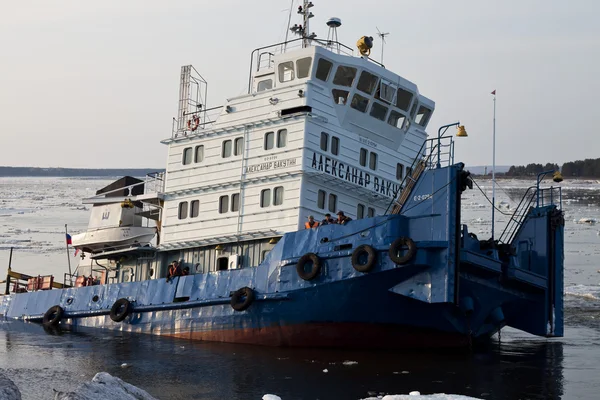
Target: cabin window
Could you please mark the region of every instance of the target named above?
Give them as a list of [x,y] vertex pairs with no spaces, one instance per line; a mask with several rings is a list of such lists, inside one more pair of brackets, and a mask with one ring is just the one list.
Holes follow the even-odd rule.
[[271,193],[271,189],[265,189],[261,191],[260,206],[260,207],[264,208],[265,207],[269,207],[270,205]]
[[178,218],[181,219],[186,219],[188,214],[188,202],[180,202],[178,208]]
[[238,193],[236,193],[231,195],[231,210],[232,212],[236,212],[239,211],[240,201],[240,194]]
[[318,190],[318,195],[317,204],[318,208],[323,209],[325,208],[325,199],[326,195],[325,191],[321,190]]
[[312,64],[312,58],[310,57],[304,57],[306,58],[297,59],[296,64],[297,75],[299,79],[305,78],[309,76],[310,68]]
[[366,71],[363,71],[360,76],[357,86],[357,89],[367,94],[372,95],[378,81],[378,77]]
[[423,106],[420,106],[415,121],[420,126],[424,127],[428,124],[429,118],[431,114],[431,110]]
[[329,196],[328,203],[328,207],[329,211],[333,213],[336,211],[337,205],[337,195],[333,194],[330,193]]
[[259,262],[263,262],[270,251],[271,250],[263,250],[261,253],[261,261]]
[[382,80],[380,84],[380,87],[378,93],[376,97],[388,103],[392,104],[396,93],[396,86],[388,82],[386,82]]
[[370,153],[369,164],[369,168],[373,170],[376,170],[377,168],[377,161],[378,157],[377,153],[372,152]]
[[394,110],[392,110],[388,119],[388,124],[389,124],[398,128],[401,129],[403,125],[405,120],[405,116],[402,114]]
[[273,80],[271,79],[264,79],[266,80],[259,81],[257,85],[257,92],[265,91],[266,90],[272,89],[273,85]]
[[264,148],[265,150],[269,150],[273,148],[274,146],[274,132],[267,132],[264,137]]
[[331,141],[331,153],[334,155],[338,155],[339,153],[339,138],[334,136],[332,136]]
[[407,111],[408,111],[413,95],[412,93],[402,88],[398,88],[397,91],[396,102],[396,106],[402,110]]
[[374,217],[375,215],[375,209],[371,207],[370,208],[369,206],[368,211],[367,217],[370,218]]
[[283,199],[284,189],[282,186],[274,187],[273,204],[274,206],[280,205],[283,203]]
[[232,141],[230,140],[224,140],[222,144],[222,158],[227,158],[231,156],[232,150]]
[[387,114],[388,109],[389,108],[377,102],[373,102],[370,113],[371,116],[382,121],[385,121],[385,118]]
[[359,164],[362,166],[366,166],[367,160],[368,151],[366,149],[362,148],[360,149]]
[[323,81],[327,81],[333,65],[331,62],[325,59],[319,59],[316,72],[316,78]]
[[406,176],[411,177],[412,177],[412,172],[413,172],[411,167],[408,167],[406,170]]
[[396,179],[398,180],[402,180],[403,175],[403,171],[404,167],[403,164],[399,163],[397,163],[396,174]]
[[217,260],[217,271],[224,271],[228,269],[228,257],[219,257]]
[[335,104],[340,105],[345,105],[347,101],[349,94],[349,92],[344,90],[336,89],[332,89],[332,93],[334,101]]
[[336,73],[333,80],[333,84],[342,86],[351,87],[355,78],[357,70],[353,67],[345,66],[338,66]]
[[351,107],[355,109],[364,113],[367,109],[369,101],[366,97],[362,96],[357,93],[355,93],[352,100],[351,105]]
[[240,138],[236,138],[234,142],[234,155],[238,156],[239,154],[240,156],[243,152],[243,139],[241,136]]
[[200,145],[195,147],[195,151],[194,162],[197,163],[204,161],[204,146],[202,145]]
[[191,201],[190,218],[195,218],[199,216],[199,200],[193,200],[195,201]]
[[282,129],[278,131],[277,136],[277,146],[278,148],[282,148],[286,146],[287,144],[287,129]]
[[361,219],[364,218],[365,210],[365,206],[361,204],[358,204],[357,207],[357,219]]
[[278,67],[279,77],[279,81],[282,83],[290,81],[294,79],[295,78],[294,69],[294,65],[293,61],[287,61],[289,62],[284,62],[280,63]]
[[183,154],[182,161],[183,165],[186,165],[191,164],[192,160],[192,147],[188,147],[183,150]]
[[229,196],[221,196],[219,199],[219,213],[224,213],[228,212],[229,204]]
[[329,136],[327,133],[323,132],[321,133],[320,146],[321,150],[326,151],[328,150],[328,140]]

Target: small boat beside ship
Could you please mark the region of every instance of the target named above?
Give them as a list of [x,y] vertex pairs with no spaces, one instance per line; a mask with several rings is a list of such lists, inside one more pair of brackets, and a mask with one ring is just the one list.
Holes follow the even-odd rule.
[[[433,138],[425,132],[436,104],[419,92],[418,86],[369,57],[372,41],[368,36],[358,39],[356,51],[336,41],[340,19],[329,19],[329,39],[320,41],[308,28],[313,3],[306,1],[299,11],[304,23],[290,28],[299,38],[252,51],[247,94],[228,99],[225,106],[206,108],[206,81],[190,64],[180,69],[178,110],[170,137],[161,141],[167,148],[166,171],[141,180],[126,176],[83,201],[92,206],[88,231],[73,237],[73,245],[86,254],[66,286],[50,283],[13,293],[0,297],[1,317],[42,323],[47,329],[116,330],[202,340],[282,346],[339,346],[356,348],[439,347],[466,346],[476,340],[485,341],[506,325],[543,337],[563,335],[563,285],[564,221],[559,187],[542,187],[540,180],[527,191],[501,235],[493,240],[479,240],[461,220],[461,193],[473,187],[465,165],[454,160],[454,137],[444,135],[449,128],[458,127],[457,136],[467,136],[459,122],[443,126]],[[315,216],[317,221],[342,210],[352,221],[305,229],[306,217]],[[7,279],[38,279],[9,271]]]

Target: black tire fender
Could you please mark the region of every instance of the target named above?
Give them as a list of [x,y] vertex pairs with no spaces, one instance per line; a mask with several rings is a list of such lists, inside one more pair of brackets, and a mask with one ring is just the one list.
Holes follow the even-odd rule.
[[[321,269],[321,265],[319,257],[313,253],[307,253],[301,257],[298,261],[296,268],[298,274],[301,279],[309,281],[313,279],[319,275]],[[305,271],[305,265],[308,263],[312,263],[312,267],[310,271]]]
[[110,318],[115,322],[120,322],[124,320],[132,311],[132,306],[130,301],[125,298],[121,298],[116,301],[113,305],[110,312]]
[[248,287],[243,287],[232,293],[230,304],[232,308],[236,311],[243,311],[249,308],[255,299],[254,290]]
[[[372,246],[368,245],[361,245],[353,251],[351,259],[353,268],[358,271],[365,273],[371,271],[377,263],[377,252]],[[361,263],[361,256],[363,253],[367,253],[367,260],[365,264]]]
[[[390,245],[389,252],[390,259],[395,263],[400,265],[405,264],[412,260],[416,253],[416,244],[411,238],[407,237],[401,237],[397,239]],[[409,247],[405,254],[401,256],[400,252],[403,247]]]
[[43,317],[43,326],[48,327],[54,327],[58,326],[61,320],[64,315],[64,309],[58,305],[49,308],[46,312]]

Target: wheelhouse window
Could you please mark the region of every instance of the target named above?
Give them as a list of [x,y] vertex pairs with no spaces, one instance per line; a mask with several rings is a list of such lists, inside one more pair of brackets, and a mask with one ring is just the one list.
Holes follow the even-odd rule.
[[236,212],[239,211],[240,201],[240,194],[238,193],[236,193],[231,195],[231,210],[232,212]]
[[429,120],[431,114],[431,110],[424,106],[420,106],[415,121],[419,126],[425,127],[427,124]]
[[271,89],[273,88],[273,80],[271,79],[264,79],[266,80],[259,81],[257,85],[257,92],[259,92]]
[[195,147],[195,152],[194,161],[195,163],[199,163],[204,161],[204,146],[202,145],[200,145]]
[[273,148],[274,147],[274,143],[275,133],[273,132],[267,132],[264,137],[264,148],[265,150],[269,150]]
[[310,57],[307,57],[296,60],[296,65],[297,77],[300,79],[308,77],[310,72],[310,68],[312,64],[312,58]]
[[243,152],[243,139],[241,136],[240,138],[236,138],[234,142],[234,155],[241,155]]
[[178,206],[178,219],[186,219],[188,215],[188,202],[180,202]]
[[338,155],[339,153],[339,144],[340,142],[338,137],[332,136],[331,141],[331,153],[334,155]]
[[229,196],[224,195],[226,196],[221,196],[219,200],[219,213],[224,213],[228,212],[229,206]]
[[283,62],[279,64],[278,69],[279,77],[279,81],[282,83],[286,82],[291,81],[295,78],[294,68],[294,64],[292,60],[287,62]]
[[369,162],[369,168],[373,170],[376,170],[377,168],[377,161],[378,157],[377,153],[372,152],[370,153]]
[[334,101],[335,104],[340,105],[344,105],[348,102],[347,101],[349,95],[349,92],[345,90],[336,89],[332,89],[332,93]]
[[318,62],[315,77],[320,80],[325,81],[329,80],[328,79],[333,66],[333,64],[329,61],[325,59],[321,58]]
[[366,71],[363,71],[360,76],[357,86],[357,89],[367,94],[372,95],[375,88],[377,87],[378,77]]
[[371,116],[382,121],[385,121],[385,118],[387,114],[388,109],[389,108],[377,102],[373,102],[370,113]]
[[376,97],[381,100],[391,104],[393,103],[394,97],[396,93],[396,86],[389,82],[382,80],[380,84],[380,87]]
[[224,140],[222,144],[222,158],[227,158],[231,156],[232,150],[232,141],[230,140]]
[[337,69],[333,80],[333,84],[342,86],[351,87],[354,81],[357,72],[356,68],[347,66],[340,65]]
[[362,148],[360,149],[359,164],[362,166],[366,166],[367,160],[368,151],[366,149]]
[[404,168],[403,164],[399,163],[397,163],[396,174],[396,179],[398,180],[402,180],[403,176],[403,172]]
[[325,191],[321,190],[318,190],[317,206],[321,209],[325,209],[325,201],[326,195]]
[[193,200],[195,201],[191,201],[190,218],[194,218],[198,217],[199,213],[199,200]]
[[271,194],[271,189],[265,189],[261,191],[260,207],[265,208],[263,207],[268,207],[270,206]]
[[369,100],[369,99],[357,93],[355,93],[352,100],[351,105],[351,107],[361,112],[366,112],[368,106]]
[[188,147],[183,150],[182,160],[182,164],[185,165],[191,164],[192,162],[192,147]]
[[274,188],[273,199],[273,205],[278,206],[276,205],[281,205],[283,202],[284,188],[281,186],[279,186]]
[[331,193],[329,194],[328,205],[328,210],[333,213],[336,211],[337,207],[337,195]]
[[412,93],[402,88],[398,88],[397,92],[396,101],[396,107],[404,111],[408,111],[413,95]]
[[286,146],[287,144],[287,129],[282,129],[277,132],[277,146],[278,148],[282,148]]
[[403,127],[406,117],[402,114],[394,110],[392,110],[388,118],[388,124],[389,124],[396,127],[400,129]]
[[321,132],[320,144],[320,148],[321,150],[326,151],[328,150],[328,146],[329,136],[327,133],[323,132]]
[[365,206],[362,204],[358,204],[357,207],[357,219],[361,219],[364,218],[365,212]]

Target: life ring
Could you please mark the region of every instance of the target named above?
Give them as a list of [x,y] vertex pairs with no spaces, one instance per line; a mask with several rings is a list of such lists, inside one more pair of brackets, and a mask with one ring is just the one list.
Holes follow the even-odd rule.
[[[391,260],[395,263],[400,265],[405,264],[411,260],[415,256],[416,252],[416,246],[413,240],[407,237],[400,237],[394,241],[391,245],[389,249],[389,255]],[[408,249],[404,255],[402,256],[399,254],[404,247],[408,247]]]
[[43,321],[42,322],[44,327],[57,327],[60,322],[64,314],[64,309],[57,305],[55,305],[47,310],[43,317]]
[[[300,258],[298,262],[296,267],[299,277],[303,279],[308,281],[313,279],[320,273],[321,267],[320,261],[317,255],[313,253],[307,253]],[[305,263],[312,263],[312,267],[310,271],[307,272],[305,269]]]
[[243,311],[247,309],[253,302],[255,297],[254,292],[251,288],[247,287],[242,287],[236,291],[232,294],[230,303],[232,308],[237,311]]
[[188,120],[187,122],[187,126],[191,131],[195,131],[199,127],[200,119],[197,115],[194,115],[191,120]]
[[[367,245],[361,245],[355,249],[352,255],[351,259],[353,268],[358,271],[365,273],[371,271],[374,267],[377,261],[377,253],[375,249],[371,246]],[[367,254],[367,259],[364,264],[361,256],[365,253]]]
[[115,322],[120,322],[124,320],[131,312],[132,308],[130,301],[124,298],[120,298],[113,305],[110,312],[110,318]]

